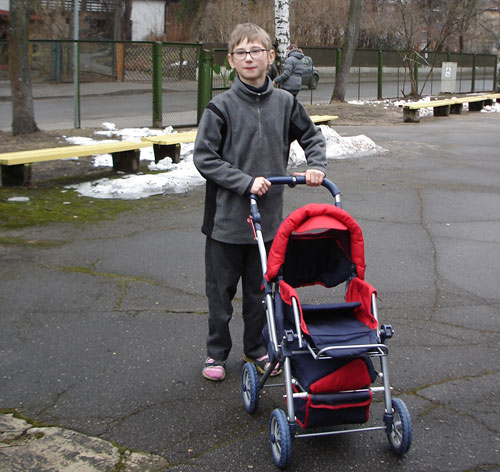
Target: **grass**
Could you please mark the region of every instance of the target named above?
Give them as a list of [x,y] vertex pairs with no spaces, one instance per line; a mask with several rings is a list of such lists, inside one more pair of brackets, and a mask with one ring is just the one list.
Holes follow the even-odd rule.
[[[49,180],[37,187],[30,188],[14,187],[0,187],[0,230],[20,229],[34,226],[63,223],[70,224],[83,224],[112,219],[122,213],[127,211],[156,208],[168,206],[172,203],[172,199],[167,199],[161,195],[135,200],[107,199],[101,199],[82,196],[66,186],[89,180],[89,176],[77,177],[72,176]],[[8,236],[5,238],[0,235],[0,244],[9,244],[16,245],[22,242]],[[26,197],[30,200],[24,202],[8,201],[13,197]],[[101,177],[93,175],[92,180]],[[105,177],[111,177],[108,172]]]
[[[55,223],[88,223],[112,218],[121,212],[137,208],[137,201],[117,200],[107,200],[82,197],[75,191],[56,186],[51,188],[30,189],[0,188],[0,229],[13,229]],[[13,197],[26,197],[30,199],[25,202],[8,201]]]

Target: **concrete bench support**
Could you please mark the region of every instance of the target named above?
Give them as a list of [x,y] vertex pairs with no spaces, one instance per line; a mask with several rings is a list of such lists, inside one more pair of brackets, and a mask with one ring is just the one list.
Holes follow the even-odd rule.
[[139,169],[140,155],[140,150],[131,150],[113,153],[112,152],[113,169],[114,171],[128,173],[137,173]]
[[0,165],[1,169],[1,177],[3,186],[29,186],[31,183],[31,165],[27,164],[20,164],[18,165]]
[[403,107],[403,114],[404,122],[409,123],[409,122],[414,123],[419,123],[420,121],[419,109],[411,109],[407,107]]
[[169,156],[172,160],[172,162],[176,164],[180,162],[180,154],[181,148],[180,144],[168,144],[170,145],[153,144],[154,153],[154,157],[155,163],[156,163]]
[[446,117],[450,115],[450,105],[447,105],[443,106],[438,106],[433,108],[433,116],[438,117]]
[[469,111],[473,112],[474,111],[481,111],[483,108],[484,101],[476,101],[472,102],[473,101],[469,102]]

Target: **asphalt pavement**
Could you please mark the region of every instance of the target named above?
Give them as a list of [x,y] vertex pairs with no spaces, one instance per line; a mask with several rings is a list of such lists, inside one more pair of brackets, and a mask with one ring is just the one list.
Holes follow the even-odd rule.
[[[238,293],[232,326],[233,346],[224,383],[213,383],[202,378],[207,317],[204,289],[204,240],[200,230],[204,193],[202,188],[183,195],[158,196],[169,201],[168,209],[125,213],[111,221],[82,225],[54,225],[0,232],[0,241],[20,239],[54,243],[34,245],[0,244],[0,470],[13,471],[201,471],[276,471],[271,457],[268,436],[269,415],[275,407],[285,408],[281,389],[264,389],[258,412],[249,416],[243,409],[240,390],[242,358],[240,298]],[[445,118],[425,118],[418,124],[361,127],[333,126],[344,136],[367,135],[388,151],[377,155],[330,161],[327,174],[341,189],[344,207],[358,222],[365,233],[367,280],[378,289],[380,320],[393,325],[396,334],[389,342],[389,366],[394,395],[406,401],[413,421],[414,436],[411,449],[403,459],[392,454],[384,432],[377,431],[294,441],[290,471],[385,470],[402,472],[427,471],[500,471],[500,354],[499,350],[500,266],[500,114],[466,113]],[[328,202],[327,190],[299,187],[286,190],[286,212],[312,201]],[[382,399],[375,397],[369,425],[382,423]],[[318,291],[315,295],[319,301],[329,301],[329,291]]]

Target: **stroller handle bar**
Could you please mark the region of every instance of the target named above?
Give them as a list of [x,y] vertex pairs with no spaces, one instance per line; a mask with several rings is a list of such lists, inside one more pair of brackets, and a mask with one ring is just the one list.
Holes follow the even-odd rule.
[[[267,178],[271,183],[273,185],[288,185],[293,188],[297,185],[306,184],[306,178],[303,176],[276,176]],[[260,230],[261,219],[257,204],[258,198],[257,194],[250,194],[249,198],[250,200],[250,212],[252,221],[256,229]],[[329,190],[335,201],[335,206],[342,208],[342,204],[340,195],[340,191],[336,185],[331,181],[325,178],[321,185]]]
[[[273,185],[288,185],[293,188],[297,185],[306,184],[306,180],[305,176],[276,176],[267,178],[271,183]],[[336,206],[342,208],[340,196],[340,191],[335,183],[325,178],[321,185],[329,190],[335,201]],[[253,199],[258,199],[257,195],[251,193],[250,198]]]

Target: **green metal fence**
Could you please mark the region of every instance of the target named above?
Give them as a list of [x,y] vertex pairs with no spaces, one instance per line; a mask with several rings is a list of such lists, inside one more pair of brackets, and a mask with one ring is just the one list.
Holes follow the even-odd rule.
[[[112,121],[118,127],[156,127],[197,125],[198,64],[201,44],[177,43],[93,41],[78,41],[78,85],[74,84],[74,41],[30,40],[29,57],[34,99],[65,98],[73,100],[76,93],[79,106],[78,123],[72,123],[77,127],[100,127],[104,121]],[[0,44],[0,81],[8,81],[7,54],[3,52],[7,45]],[[103,109],[111,102],[115,113],[112,119],[104,118]]]
[[[204,108],[212,96],[231,86],[230,71],[226,67],[227,49],[203,50],[201,44],[185,43],[90,41],[78,41],[77,70],[78,84],[74,84],[74,41],[31,40],[29,54],[34,98],[68,98],[64,106],[71,108],[74,99],[77,117],[62,113],[57,124],[61,127],[101,127],[104,121],[111,121],[118,127],[136,127],[195,126]],[[370,100],[386,98],[400,98],[410,92],[410,77],[404,52],[379,50],[356,50],[354,57],[345,98],[349,100]],[[457,62],[456,93],[489,91],[497,89],[497,60],[496,55],[427,53],[413,56],[416,66],[414,71],[418,92],[424,95],[435,95],[440,93],[442,62]],[[323,103],[330,101],[340,61],[340,50],[336,48],[318,47],[306,47],[303,52],[311,57],[319,75],[319,86],[311,91],[306,84],[298,97],[302,102]],[[0,41],[0,84],[3,90],[7,90],[8,76],[7,43]]]
[[[356,50],[349,79],[350,93],[345,97],[350,100],[357,100],[392,98],[401,98],[411,92],[407,52],[379,50]],[[424,96],[440,94],[441,80],[441,66],[443,62],[457,62],[456,93],[491,91],[497,88],[497,59],[496,55],[478,54],[422,53],[411,57],[415,65],[415,77],[417,81],[417,92]],[[341,50],[329,48],[303,48],[305,54],[311,57],[319,72],[320,82],[334,84],[337,70],[340,63]],[[377,90],[372,86],[377,82]],[[312,93],[312,101],[316,94]]]

